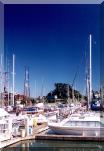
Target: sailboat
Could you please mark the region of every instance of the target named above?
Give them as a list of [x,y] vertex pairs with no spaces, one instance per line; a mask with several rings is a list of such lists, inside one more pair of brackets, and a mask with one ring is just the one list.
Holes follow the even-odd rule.
[[[87,111],[88,112],[82,113],[84,112],[80,112],[75,114],[75,113],[70,116],[59,123],[48,123],[49,128],[55,132],[56,134],[69,135],[77,135],[94,136],[104,136],[104,122],[103,117],[100,116],[100,113],[96,113]],[[92,61],[91,57],[92,53],[92,45],[91,47],[92,41],[92,37],[91,35],[89,36],[90,40],[90,56],[89,73],[89,81],[87,89],[88,87],[88,108],[89,110],[90,103],[92,100]]]

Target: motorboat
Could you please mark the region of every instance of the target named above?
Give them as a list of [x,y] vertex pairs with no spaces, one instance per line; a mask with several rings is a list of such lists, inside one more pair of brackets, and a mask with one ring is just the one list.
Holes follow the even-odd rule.
[[79,113],[70,115],[69,117],[65,119],[60,122],[48,122],[48,124],[49,128],[57,134],[68,135],[75,135],[96,136],[104,136],[104,118],[100,116],[100,113],[95,113],[92,112],[88,113]]

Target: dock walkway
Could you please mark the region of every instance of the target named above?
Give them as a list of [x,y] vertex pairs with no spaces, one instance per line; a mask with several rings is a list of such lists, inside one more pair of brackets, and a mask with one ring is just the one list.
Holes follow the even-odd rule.
[[68,135],[60,135],[50,134],[52,135],[48,134],[36,134],[35,137],[36,140],[58,140],[63,141],[67,140],[68,141],[99,141],[97,142],[102,141],[104,141],[104,136],[102,137],[98,136],[100,137],[92,136],[82,136]]

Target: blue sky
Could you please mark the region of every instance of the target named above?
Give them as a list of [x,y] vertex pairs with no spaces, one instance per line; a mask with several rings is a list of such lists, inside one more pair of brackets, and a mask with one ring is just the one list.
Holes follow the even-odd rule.
[[83,92],[85,89],[85,57],[81,64],[81,60],[84,53],[89,51],[88,41],[88,37],[91,32],[93,39],[93,55],[92,57],[93,61],[92,65],[93,69],[93,89],[99,89],[99,75],[100,43],[100,38],[99,34],[100,24],[100,6],[98,5],[53,5],[40,5],[42,4],[36,5],[15,5],[5,5],[5,54],[11,62],[13,52],[16,57],[16,71],[15,90],[18,92],[23,93],[24,89],[24,67],[29,65],[31,95],[33,96],[37,95],[37,96],[41,94],[42,84],[42,80],[44,87],[44,95],[54,88],[54,83],[59,82],[69,83],[72,84],[74,76],[79,64],[80,64],[79,72],[75,82],[76,87],[79,91]]

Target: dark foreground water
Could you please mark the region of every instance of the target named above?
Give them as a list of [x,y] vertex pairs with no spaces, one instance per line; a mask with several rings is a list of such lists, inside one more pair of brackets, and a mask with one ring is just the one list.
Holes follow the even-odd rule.
[[77,141],[55,141],[51,140],[53,141],[49,140],[50,141],[42,140],[29,140],[31,141],[26,141],[15,144],[7,148],[3,149],[3,151],[104,151],[104,142],[93,142]]

